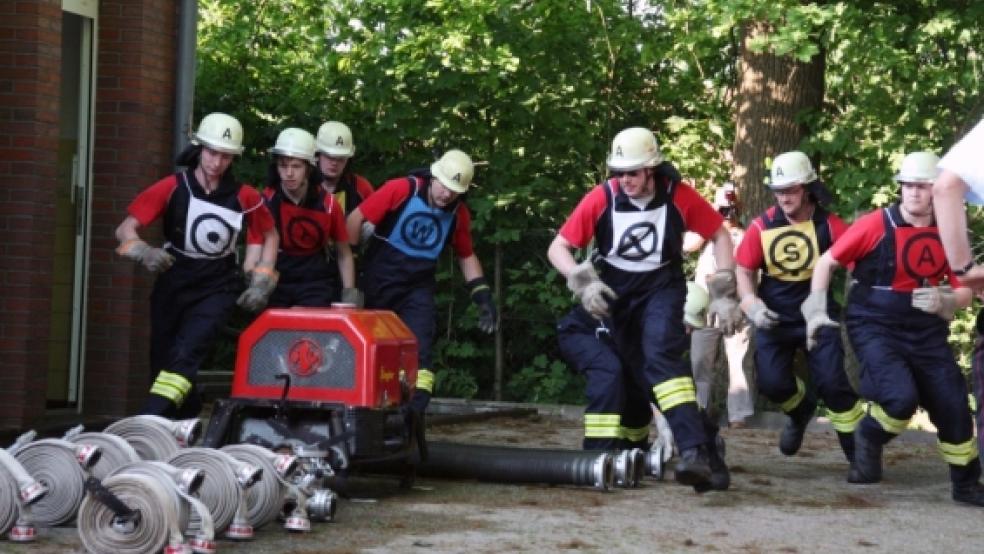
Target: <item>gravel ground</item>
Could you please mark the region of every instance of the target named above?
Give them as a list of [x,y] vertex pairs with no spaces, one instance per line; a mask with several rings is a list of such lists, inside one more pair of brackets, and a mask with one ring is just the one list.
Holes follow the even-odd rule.
[[[885,449],[885,481],[878,485],[855,486],[845,482],[847,467],[832,431],[822,425],[812,425],[800,454],[788,459],[777,452],[776,418],[760,418],[759,426],[723,431],[732,473],[732,489],[700,495],[671,481],[645,481],[640,488],[605,492],[564,486],[508,485],[420,478],[410,491],[400,490],[393,478],[355,480],[350,498],[341,500],[335,522],[316,525],[310,534],[287,534],[275,525],[259,530],[254,541],[245,543],[219,542],[219,553],[304,553],[407,552],[411,553],[594,552],[778,552],[789,553],[833,552],[980,552],[984,546],[983,510],[958,505],[950,500],[947,467],[938,456],[932,434],[911,431]],[[428,436],[435,440],[515,446],[575,447],[580,443],[580,420],[560,415],[535,415],[430,427]],[[25,546],[0,541],[0,552],[61,553],[83,552],[75,528],[43,529],[39,541]]]

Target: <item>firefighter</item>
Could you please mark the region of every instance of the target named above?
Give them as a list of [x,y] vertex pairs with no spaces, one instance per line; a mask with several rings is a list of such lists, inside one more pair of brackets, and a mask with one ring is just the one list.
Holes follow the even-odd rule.
[[[583,312],[603,323],[611,332],[611,345],[631,373],[633,385],[645,388],[669,422],[680,454],[675,471],[676,481],[702,491],[711,487],[728,488],[727,466],[716,448],[715,428],[698,408],[691,370],[684,356],[689,344],[683,319],[686,288],[682,265],[682,235],[688,228],[713,241],[719,270],[710,280],[710,311],[727,334],[732,334],[743,319],[734,294],[732,243],[721,216],[692,188],[683,182],[675,168],[663,158],[652,131],[634,126],[615,135],[607,162],[611,177],[585,194],[548,248],[548,257],[581,302]],[[573,255],[573,248],[585,248],[594,238],[597,254],[578,264]],[[620,388],[597,393],[619,395]],[[636,427],[640,421],[630,421],[624,427]]]
[[848,296],[845,321],[850,340],[861,366],[861,393],[869,402],[869,409],[854,433],[855,455],[846,480],[852,483],[876,483],[882,479],[882,446],[903,431],[918,405],[924,406],[937,429],[938,446],[943,459],[949,464],[953,500],[984,507],[984,485],[980,484],[981,469],[968,401],[966,382],[948,343],[949,324],[956,311],[972,303],[972,290],[963,286],[947,262],[933,214],[932,188],[938,157],[929,151],[907,154],[895,179],[900,185],[900,201],[862,216],[821,258],[813,275],[810,295],[801,306],[810,333],[823,331],[836,326],[825,307],[831,274],[837,267],[854,264],[852,275],[854,282]]
[[[236,180],[231,170],[234,157],[242,153],[242,127],[236,119],[224,113],[211,113],[203,118],[189,146],[178,156],[177,163],[188,169],[162,179],[140,193],[128,208],[128,215],[115,231],[120,244],[117,253],[142,265],[157,276],[151,295],[151,390],[140,413],[183,418],[196,417],[202,405],[194,384],[200,366],[236,303],[249,310],[260,310],[275,285],[277,277],[275,269],[278,237],[273,220],[260,195],[255,189]],[[152,247],[140,238],[138,231],[161,218],[163,223],[164,246]],[[246,231],[247,254],[243,266],[250,284],[244,292],[236,261],[235,249],[240,231]]]
[[[343,211],[343,215],[347,217],[357,206],[374,192],[372,184],[364,177],[353,171],[351,160],[356,150],[350,128],[343,123],[336,121],[327,121],[321,125],[317,133],[316,147],[317,165],[322,177],[321,186],[328,194],[333,195]],[[357,238],[360,245],[365,245],[372,233],[373,226],[365,221],[358,237],[352,237],[353,241]],[[337,291],[342,280],[338,270],[341,264],[329,264]],[[333,248],[328,254],[335,260],[339,257]]]
[[[751,326],[743,325],[732,336],[724,337],[719,329],[712,326],[695,326],[691,336],[691,347],[690,354],[699,406],[709,410],[714,384],[718,354],[723,343],[728,370],[727,415],[730,427],[742,427],[746,418],[754,414],[754,397],[749,387],[745,369],[746,363],[751,363],[749,356]],[[733,183],[727,182],[716,190],[713,205],[724,218],[733,243],[737,246],[745,234],[738,217],[737,197]],[[705,289],[708,276],[713,275],[717,269],[714,258],[713,246],[694,233],[685,234],[684,249],[687,253],[701,250],[694,273],[695,285]]]
[[472,300],[479,309],[479,328],[491,334],[497,326],[497,310],[479,260],[472,247],[471,216],[463,197],[472,183],[474,168],[471,158],[461,150],[448,151],[426,170],[388,181],[348,215],[347,224],[350,242],[356,245],[364,221],[376,226],[363,258],[363,283],[366,308],[393,310],[415,334],[418,344],[418,369],[414,392],[408,407],[415,414],[422,414],[429,403],[434,384],[432,348],[436,327],[435,274],[438,258],[446,244],[450,244],[456,256]]
[[[268,185],[264,192],[267,205],[273,215],[281,238],[277,266],[279,281],[269,300],[270,307],[288,307],[295,306],[326,307],[339,300],[338,290],[341,289],[340,301],[359,304],[358,295],[355,286],[353,257],[349,245],[343,210],[335,198],[321,187],[322,176],[315,163],[315,138],[305,130],[297,128],[287,128],[280,133],[272,150],[273,158],[268,174]],[[329,256],[329,250],[335,250],[336,256]]]
[[[751,223],[737,251],[738,287],[743,309],[755,328],[755,356],[758,391],[776,404],[789,417],[778,440],[781,454],[792,456],[799,451],[806,428],[817,410],[815,395],[793,371],[794,356],[798,350],[807,349],[807,363],[816,392],[825,404],[845,456],[850,460],[853,454],[853,432],[862,415],[862,404],[851,386],[843,364],[844,354],[840,333],[827,328],[817,336],[815,345],[809,344],[804,319],[797,308],[809,294],[811,274],[818,258],[842,235],[846,227],[842,220],[824,208],[828,194],[806,155],[798,150],[778,155],[772,163],[769,187],[777,202]],[[837,318],[839,308],[832,299],[828,304],[831,318]],[[756,284],[758,273],[762,281]]]

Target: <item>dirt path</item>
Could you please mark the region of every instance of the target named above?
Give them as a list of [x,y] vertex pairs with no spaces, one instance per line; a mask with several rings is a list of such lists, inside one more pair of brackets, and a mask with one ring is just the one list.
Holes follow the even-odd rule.
[[[391,479],[357,482],[356,499],[342,500],[335,523],[317,524],[310,535],[287,535],[275,526],[258,531],[256,540],[243,544],[220,542],[219,553],[291,553],[408,552],[418,553],[589,552],[772,552],[795,553],[826,552],[980,552],[984,547],[984,509],[960,506],[950,501],[947,469],[929,436],[890,444],[886,451],[885,483],[858,487],[844,482],[847,467],[831,431],[811,430],[798,457],[784,458],[776,451],[776,431],[771,429],[723,430],[732,472],[732,490],[699,495],[671,481],[646,481],[641,488],[607,492],[565,487],[490,484],[420,478],[412,491],[399,491]],[[537,416],[434,427],[429,434],[432,439],[481,444],[570,447],[579,443],[581,428],[575,419]],[[40,541],[27,547],[0,541],[0,552],[60,553],[81,551],[74,529],[44,530]]]

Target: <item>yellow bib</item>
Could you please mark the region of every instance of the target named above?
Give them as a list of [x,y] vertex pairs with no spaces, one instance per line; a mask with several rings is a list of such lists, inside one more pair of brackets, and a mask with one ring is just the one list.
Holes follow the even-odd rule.
[[811,280],[812,271],[820,254],[818,241],[813,221],[808,221],[772,229],[763,230],[761,234],[762,247],[764,255],[766,274],[777,280],[795,282]]

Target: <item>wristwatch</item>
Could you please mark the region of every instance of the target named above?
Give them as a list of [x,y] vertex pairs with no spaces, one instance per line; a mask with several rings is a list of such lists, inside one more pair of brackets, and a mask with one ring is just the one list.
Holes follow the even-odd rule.
[[973,257],[964,267],[957,269],[952,270],[955,276],[961,277],[965,276],[972,268],[975,264]]

